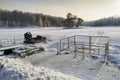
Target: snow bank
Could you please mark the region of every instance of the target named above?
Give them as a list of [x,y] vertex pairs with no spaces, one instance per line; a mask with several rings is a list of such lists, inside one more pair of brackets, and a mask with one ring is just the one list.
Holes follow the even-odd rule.
[[68,76],[61,73],[57,72],[41,67],[35,67],[33,66],[29,63],[24,61],[24,62],[19,59],[16,59],[4,57],[0,57],[0,63],[5,65],[4,66],[1,70],[0,68],[0,80],[81,80],[83,79],[76,78],[72,76]]
[[120,46],[119,45],[116,45],[112,46],[112,48],[113,49],[110,53],[108,57],[108,60],[120,69]]
[[109,61],[114,64],[120,69],[120,55],[114,54],[110,54],[108,58]]

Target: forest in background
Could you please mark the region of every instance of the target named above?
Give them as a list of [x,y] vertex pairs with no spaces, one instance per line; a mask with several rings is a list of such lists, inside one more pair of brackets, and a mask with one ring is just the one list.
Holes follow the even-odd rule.
[[[71,26],[70,27],[78,26],[76,27],[81,26],[94,26],[92,27],[99,26],[119,26],[120,24],[120,17],[118,16],[114,16],[106,18],[103,18],[98,20],[86,22],[85,20],[83,23],[83,19],[79,18],[76,18],[76,16],[72,16],[72,18],[68,18],[66,19],[62,17],[58,17],[49,15],[45,15],[41,13],[36,13],[24,12],[16,10],[11,11],[7,10],[0,9],[0,27],[14,27],[19,26],[17,27],[21,26],[20,27],[24,26],[22,27],[27,26],[32,26],[47,27],[53,26],[54,27],[59,27],[63,26],[67,27]],[[78,22],[75,21],[77,20]],[[66,21],[67,19],[67,23]]]
[[59,27],[63,26],[64,18],[60,17],[51,16],[49,15],[45,15],[41,13],[36,13],[24,12],[15,10],[11,11],[0,9],[0,26],[3,27],[7,27],[22,26],[34,26],[47,27],[54,26],[55,27]]
[[111,16],[113,17],[103,18],[98,20],[86,22],[84,22],[85,27],[86,26],[120,26],[120,17],[118,16]]

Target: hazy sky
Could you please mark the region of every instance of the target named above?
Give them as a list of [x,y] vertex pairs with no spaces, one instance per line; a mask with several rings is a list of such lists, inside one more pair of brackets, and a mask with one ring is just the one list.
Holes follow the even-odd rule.
[[94,20],[101,18],[106,17],[117,15],[120,16],[120,0],[0,0],[0,8],[10,10],[14,10],[14,9],[23,11],[28,12],[26,11],[33,12],[34,12],[46,14],[56,16],[66,17],[66,15],[69,11],[70,12],[75,15],[82,18],[87,21]]

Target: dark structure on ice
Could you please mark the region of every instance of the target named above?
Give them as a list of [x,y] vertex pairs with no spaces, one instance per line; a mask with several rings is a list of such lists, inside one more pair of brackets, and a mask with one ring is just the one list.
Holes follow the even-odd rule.
[[24,43],[33,43],[32,40],[32,34],[30,32],[26,32],[24,35],[24,39],[25,39]]
[[44,37],[40,35],[38,35],[34,38],[32,38],[32,34],[30,32],[26,32],[24,35],[24,40],[25,38],[24,43],[32,44],[42,42],[46,42],[46,37]]

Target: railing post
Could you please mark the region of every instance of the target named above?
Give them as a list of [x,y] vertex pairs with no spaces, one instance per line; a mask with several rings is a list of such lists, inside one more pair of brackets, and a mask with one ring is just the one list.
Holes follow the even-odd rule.
[[85,48],[84,44],[82,44],[82,48],[83,56],[83,60],[85,58],[85,54],[84,50]]
[[74,58],[78,57],[77,56],[77,54],[76,51],[77,53],[76,47],[77,49],[76,42],[76,37],[74,35],[74,50],[75,54]]
[[60,44],[57,44],[57,54],[55,55],[59,55],[62,50],[61,46],[61,42],[62,42],[60,39]]
[[70,51],[69,47],[70,49],[69,37],[68,38],[68,48]]
[[70,38],[68,36],[68,49],[70,52]]
[[61,43],[62,41],[60,39],[60,53],[62,49],[61,47]]
[[57,43],[57,54],[55,55],[59,55],[60,54],[59,49],[59,43]]
[[89,54],[91,54],[91,45],[92,41],[91,43],[92,39],[92,36],[90,36],[89,39]]
[[106,49],[105,53],[106,51],[105,55],[106,53],[106,57],[107,59],[106,64],[108,64],[109,54],[109,41],[108,41],[105,48],[106,48],[105,51]]
[[100,47],[98,47],[98,56],[100,53]]

